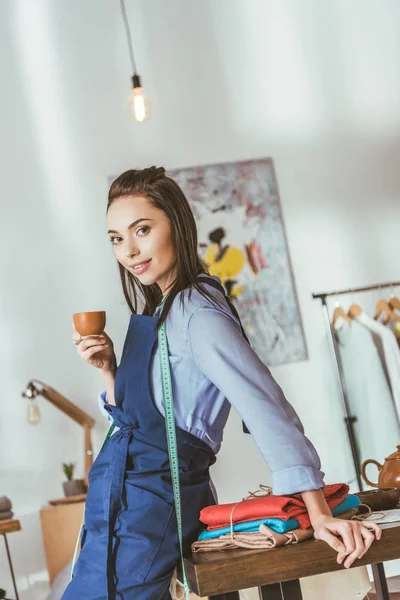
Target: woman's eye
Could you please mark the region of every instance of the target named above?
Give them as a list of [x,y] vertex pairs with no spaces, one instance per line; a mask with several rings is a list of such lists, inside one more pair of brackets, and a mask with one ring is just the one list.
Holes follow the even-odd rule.
[[[139,228],[136,233],[139,235],[143,236],[144,235],[150,230],[150,227],[146,226]],[[144,233],[139,233],[142,232],[143,232],[144,230]]]
[[116,236],[111,238],[110,237],[111,244],[114,245],[120,242],[122,238]]

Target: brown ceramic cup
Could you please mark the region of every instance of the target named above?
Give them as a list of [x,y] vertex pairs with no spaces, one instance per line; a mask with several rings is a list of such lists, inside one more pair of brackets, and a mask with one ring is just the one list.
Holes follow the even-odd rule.
[[106,323],[106,315],[105,311],[95,311],[93,312],[89,312],[73,313],[73,319],[74,327],[81,336],[100,335],[104,331]]

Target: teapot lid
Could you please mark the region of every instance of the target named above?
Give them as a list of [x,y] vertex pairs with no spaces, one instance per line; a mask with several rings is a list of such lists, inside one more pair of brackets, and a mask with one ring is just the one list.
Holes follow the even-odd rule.
[[397,451],[396,451],[388,456],[385,460],[400,460],[400,445],[397,445]]

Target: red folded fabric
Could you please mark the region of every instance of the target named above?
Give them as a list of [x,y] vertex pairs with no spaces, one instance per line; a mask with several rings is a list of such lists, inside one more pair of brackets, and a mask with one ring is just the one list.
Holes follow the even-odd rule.
[[[200,519],[204,524],[208,525],[207,529],[211,530],[230,526],[231,522],[231,517],[234,524],[250,521],[269,518],[278,518],[286,521],[291,518],[295,518],[299,523],[300,529],[308,529],[311,525],[309,516],[304,502],[299,494],[292,497],[280,496],[273,496],[257,497],[245,500],[239,503],[223,504],[207,507],[202,510],[200,514]],[[331,510],[341,503],[347,497],[349,490],[349,486],[344,483],[326,485],[323,491],[328,504]]]

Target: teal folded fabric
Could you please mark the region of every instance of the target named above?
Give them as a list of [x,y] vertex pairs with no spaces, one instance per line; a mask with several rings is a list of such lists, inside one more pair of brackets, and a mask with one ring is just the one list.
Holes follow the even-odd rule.
[[[273,530],[279,533],[285,533],[298,528],[300,523],[295,519],[284,520],[276,518],[268,518],[266,519],[258,520],[235,524],[233,526],[233,532],[253,532],[258,531],[261,524],[264,524]],[[360,503],[360,499],[356,495],[349,494],[345,499],[345,500],[332,510],[333,516],[338,516],[350,510],[358,507]],[[214,539],[231,532],[231,528],[229,527],[222,528],[209,531],[207,530],[202,532],[199,536],[198,540]]]
[[[264,524],[279,533],[284,533],[298,528],[298,522],[294,519],[290,519],[284,522],[282,519],[272,518],[268,518],[266,519],[258,520],[241,523],[233,525],[233,532],[258,532],[260,524]],[[212,539],[217,538],[225,534],[230,533],[231,529],[230,527],[224,527],[224,528],[207,531],[209,530],[204,531],[200,534],[198,539],[201,540]]]
[[344,501],[332,510],[332,513],[335,517],[348,511],[358,507],[362,503],[358,496],[352,494],[348,494]]

